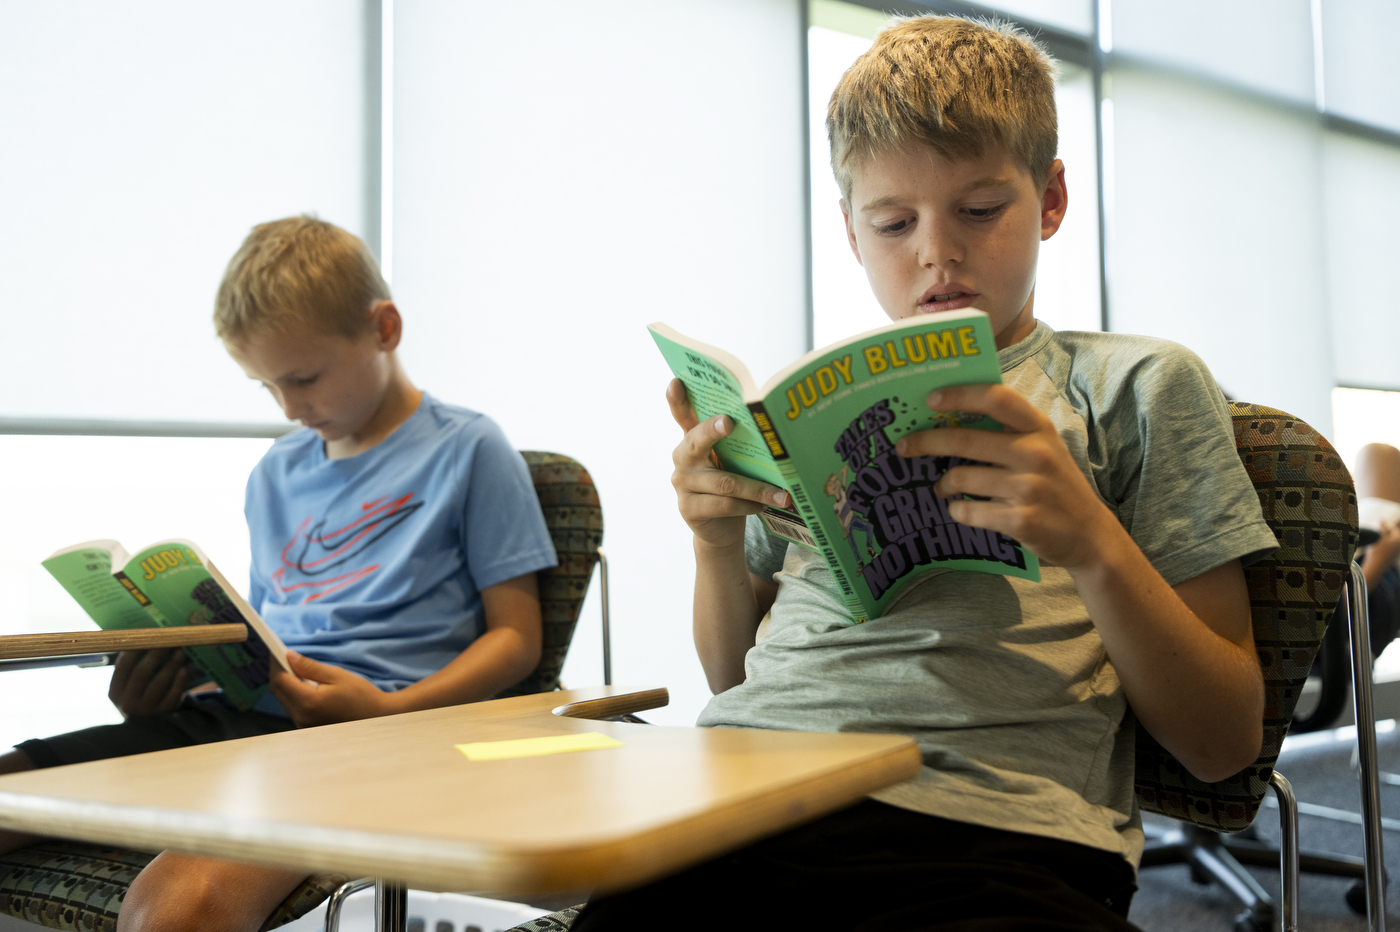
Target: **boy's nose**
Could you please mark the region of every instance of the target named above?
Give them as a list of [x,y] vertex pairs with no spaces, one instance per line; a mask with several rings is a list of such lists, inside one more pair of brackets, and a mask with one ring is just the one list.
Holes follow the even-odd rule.
[[300,420],[306,412],[307,407],[301,399],[287,393],[279,393],[277,400],[288,420]]
[[933,222],[925,225],[925,235],[919,244],[919,261],[922,266],[928,268],[943,268],[950,264],[955,264],[963,260],[963,252],[962,243],[953,230],[949,229],[947,224]]

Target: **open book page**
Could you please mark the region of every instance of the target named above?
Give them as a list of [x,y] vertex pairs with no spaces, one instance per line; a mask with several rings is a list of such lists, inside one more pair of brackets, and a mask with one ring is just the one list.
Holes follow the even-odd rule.
[[717,442],[715,449],[725,470],[785,488],[782,473],[775,464],[764,438],[756,428],[750,414],[748,402],[759,400],[746,367],[731,354],[692,340],[662,323],[654,323],[648,326],[653,338],[674,375],[684,383],[691,408],[699,422],[721,415],[728,416],[734,425],[733,433]]
[[96,540],[62,549],[41,563],[101,629],[109,630],[152,627],[165,624],[158,610],[134,598],[122,581],[126,575],[122,569],[129,556],[117,541]]

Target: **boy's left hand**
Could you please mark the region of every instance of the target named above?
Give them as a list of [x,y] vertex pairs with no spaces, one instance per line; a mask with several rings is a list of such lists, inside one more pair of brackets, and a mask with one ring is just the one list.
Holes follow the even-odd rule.
[[929,394],[928,407],[940,411],[970,411],[990,416],[1003,425],[1002,432],[970,428],[942,427],[915,432],[896,443],[896,451],[903,456],[957,456],[990,464],[985,466],[961,465],[950,468],[935,486],[935,494],[944,498],[965,493],[989,499],[985,501],[957,499],[948,502],[949,514],[961,524],[995,530],[1021,543],[1041,559],[1069,570],[1091,566],[1100,558],[1103,547],[1123,532],[1120,524],[1094,492],[1050,420],[1015,389],[999,384],[953,386]]
[[286,657],[296,676],[274,666],[269,687],[296,725],[302,727],[369,718],[393,713],[391,694],[381,690],[364,677],[339,667],[319,662],[289,650]]

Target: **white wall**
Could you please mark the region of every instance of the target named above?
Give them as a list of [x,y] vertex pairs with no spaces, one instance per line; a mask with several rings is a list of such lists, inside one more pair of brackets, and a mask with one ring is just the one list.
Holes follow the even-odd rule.
[[1345,386],[1391,389],[1400,388],[1400,369],[1395,352],[1400,345],[1400,296],[1395,287],[1395,269],[1400,240],[1396,232],[1396,218],[1400,216],[1400,148],[1331,133],[1324,136],[1323,155],[1325,206],[1326,272],[1328,284],[1336,383]]
[[[613,584],[614,682],[670,686],[673,705],[654,720],[690,724],[708,695],[689,636],[693,556],[669,483],[670,452],[680,437],[661,394],[670,375],[643,325],[656,319],[737,352],[761,380],[802,352],[805,298],[801,98],[801,0],[692,0],[663,4],[634,0],[530,8],[496,3],[420,2],[398,4],[395,46],[394,293],[406,319],[404,362],[416,383],[445,400],[482,410],[499,421],[516,447],[567,452],[590,468],[602,495]],[[565,671],[566,684],[600,683],[595,601]]]

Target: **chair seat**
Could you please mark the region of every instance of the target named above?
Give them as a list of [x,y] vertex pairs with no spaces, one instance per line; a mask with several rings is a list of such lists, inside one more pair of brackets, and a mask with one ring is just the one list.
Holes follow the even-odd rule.
[[514,927],[506,932],[568,932],[583,906],[579,905],[551,913],[523,923]]
[[[0,913],[51,929],[69,932],[115,932],[118,909],[132,880],[156,855],[113,846],[56,840],[38,843],[0,856]],[[259,932],[277,928],[313,910],[347,879],[343,874],[321,874],[309,876],[271,913]]]

